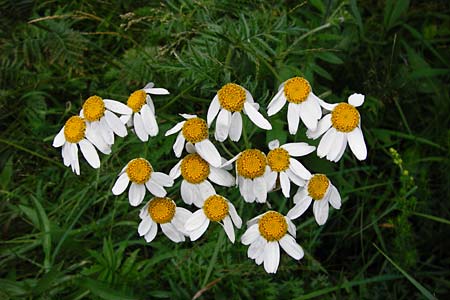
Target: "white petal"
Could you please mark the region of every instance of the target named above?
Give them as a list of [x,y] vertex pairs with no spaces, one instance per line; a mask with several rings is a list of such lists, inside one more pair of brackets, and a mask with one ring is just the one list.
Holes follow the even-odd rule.
[[69,144],[69,148],[71,160],[72,171],[73,171],[78,175],[80,175],[80,171],[78,155],[78,149],[77,144]]
[[[275,140],[270,141],[268,145],[269,149],[270,150],[272,150],[281,147],[279,146],[279,142],[276,138]],[[287,148],[286,150],[288,151]]]
[[259,127],[266,130],[270,130],[273,128],[272,127],[268,120],[265,119],[262,114],[255,109],[253,105],[247,102],[244,102],[244,111],[248,116],[253,123]]
[[158,224],[152,221],[150,229],[144,237],[147,243],[151,242],[156,236],[157,232]]
[[148,209],[149,203],[152,201],[148,201],[140,210],[139,217],[142,219],[149,217],[151,218],[149,214]]
[[365,97],[363,94],[355,93],[348,97],[348,103],[354,106],[354,107],[358,107],[362,105],[364,103]]
[[359,160],[365,160],[367,157],[367,150],[363,135],[361,129],[357,126],[355,129],[347,134],[348,142],[351,149],[354,154],[357,158]]
[[192,184],[186,181],[187,180],[182,180],[181,186],[180,188],[181,196],[184,202],[189,205],[193,203],[196,199],[200,197],[197,192],[197,188]]
[[105,112],[105,117],[107,122],[109,126],[117,135],[121,137],[125,137],[128,134],[125,126],[117,116],[111,112],[107,110]]
[[145,186],[142,184],[131,183],[131,186],[129,190],[129,201],[130,205],[134,206],[138,206],[143,200],[145,195]]
[[182,121],[182,122],[177,123],[175,126],[168,130],[165,134],[165,136],[168,136],[180,131],[183,127],[183,125],[184,125],[186,121]]
[[257,236],[259,237],[252,243],[250,245],[247,252],[247,256],[252,259],[257,259],[255,258],[262,256],[264,253],[264,249],[265,245],[267,242],[261,236]]
[[226,234],[232,243],[234,243],[235,239],[235,234],[232,222],[229,216],[228,215],[224,218],[223,222],[224,224],[223,226]]
[[150,96],[151,95],[147,95],[146,100],[146,102],[154,116],[156,114],[155,111],[154,103],[153,102]]
[[296,242],[294,238],[289,235],[286,235],[279,241],[280,245],[288,255],[297,260],[299,260],[304,256],[304,252],[300,245]]
[[290,158],[289,160],[290,164],[289,168],[293,173],[297,175],[301,178],[305,180],[309,180],[311,176],[311,174],[300,162],[293,158]]
[[328,199],[329,203],[336,209],[340,209],[341,205],[341,197],[337,189],[334,185],[330,184],[331,191]]
[[323,200],[314,201],[313,207],[313,211],[316,221],[318,224],[319,225],[323,225],[326,221],[328,217],[329,209],[329,205],[327,200],[325,199],[321,199]]
[[239,141],[240,138],[242,133],[242,117],[240,112],[234,112],[232,115],[231,120],[231,124],[229,132],[230,139],[235,142]]
[[222,164],[221,168],[226,168],[224,167],[228,166],[238,159],[242,152],[240,153],[239,153],[231,159]]
[[284,94],[284,90],[282,89],[279,91],[278,91],[274,98],[271,101],[268,106],[267,110],[268,116],[271,116],[277,113],[283,108],[286,103],[286,98]]
[[177,230],[171,223],[163,223],[165,224],[161,224],[161,228],[164,234],[171,240],[176,243],[184,241],[185,239],[182,233]]
[[207,229],[209,225],[210,221],[209,219],[205,218],[205,220],[202,225],[195,230],[190,232],[190,237],[191,241],[194,241],[201,237]]
[[146,131],[150,136],[155,136],[158,134],[159,130],[157,122],[154,113],[153,113],[148,105],[143,105],[143,106],[140,112],[142,117],[143,124]]
[[228,202],[229,210],[229,214],[234,224],[237,228],[241,228],[242,224],[242,220],[239,215],[238,215],[236,210],[234,206],[231,202]]
[[262,177],[258,177],[253,180],[253,192],[255,196],[256,200],[256,202],[261,203],[262,203],[266,202],[267,196],[267,185],[264,179],[264,177],[260,176]]
[[63,146],[65,142],[64,127],[63,125],[63,127],[54,138],[52,146],[57,148]]
[[345,145],[346,147],[346,137],[345,133],[337,131],[335,137],[333,144],[333,145],[330,149],[326,157],[326,159],[334,162],[339,155],[343,146]]
[[110,127],[107,122],[106,117],[104,117],[99,120],[100,125],[99,127],[101,136],[106,143],[110,145],[113,145],[114,143],[114,133],[112,129]]
[[128,115],[132,114],[132,109],[123,103],[114,100],[108,99],[103,99],[104,104],[107,109],[119,114]]
[[159,95],[166,95],[170,94],[168,90],[163,88],[145,88],[143,89],[146,93],[150,94]]
[[295,219],[301,216],[307,209],[310,205],[312,201],[312,198],[308,196],[305,197],[300,199],[297,196],[299,195],[298,193],[294,196],[294,200],[296,196],[297,198],[297,201],[295,206],[293,208],[288,211],[287,216],[288,217],[291,219]]
[[316,139],[319,137],[330,128],[332,124],[331,119],[331,114],[326,114],[318,123],[317,128],[313,131],[308,129],[306,133],[307,137],[311,139]]
[[233,186],[235,183],[235,178],[229,173],[223,169],[212,167],[210,167],[210,173],[208,177],[210,180],[219,185],[229,187]]
[[278,242],[274,241],[275,242],[268,242],[265,247],[264,252],[264,268],[267,273],[276,273],[279,264],[280,256],[279,250],[279,246]]
[[288,225],[288,233],[292,235],[295,239],[296,235],[296,227],[294,223],[292,222],[290,218],[286,216],[285,219]]
[[256,197],[253,191],[253,182],[251,179],[241,178],[239,182],[239,186],[240,192],[243,197],[245,202],[252,203],[255,201]]
[[305,180],[307,180],[308,179],[303,179],[301,178],[292,171],[293,170],[288,169],[284,172],[288,175],[290,181],[294,183],[296,185],[300,187],[304,186],[305,184]]
[[314,151],[317,148],[314,146],[312,146],[304,142],[300,142],[298,143],[288,143],[281,146],[284,150],[288,151],[289,155],[295,157],[304,156]]
[[267,191],[271,191],[275,188],[276,182],[278,175],[278,173],[270,170],[271,171],[265,172],[264,177],[264,178],[266,182]]
[[317,99],[318,103],[319,101],[320,106],[321,106],[325,109],[329,111],[333,111],[334,109],[338,104],[339,103],[335,103],[331,104],[326,102],[314,95]]
[[149,216],[144,218],[143,218],[140,223],[138,227],[138,230],[139,236],[143,236],[143,235],[147,234],[152,224],[151,223],[153,222],[151,218]]
[[334,128],[330,128],[321,139],[318,146],[317,151],[317,155],[321,158],[322,158],[327,155],[330,150],[334,145],[334,140],[337,132]]
[[145,184],[145,185],[150,192],[151,193],[155,196],[158,197],[165,197],[167,193],[163,187],[155,182],[151,177]]
[[89,164],[94,168],[99,168],[100,166],[100,160],[97,152],[92,144],[85,139],[82,139],[79,143],[80,148],[83,155]]
[[199,155],[210,164],[214,167],[219,167],[221,164],[221,157],[218,151],[214,145],[209,139],[205,139],[205,140],[199,142],[195,144],[195,147]]
[[295,204],[302,200],[306,197],[309,196],[308,191],[307,193],[307,188],[306,188],[309,182],[309,180],[305,185],[304,187],[299,188],[296,194],[293,198],[293,201]]
[[199,184],[196,185],[199,191],[200,195],[200,199],[195,199],[194,204],[197,202],[199,205],[196,206],[203,206],[203,200],[204,200],[211,196],[216,194],[215,190],[213,186],[208,180],[205,180]]
[[189,119],[196,118],[197,118],[197,115],[193,114],[186,114],[182,113],[184,114],[178,114],[187,120]]
[[192,213],[188,210],[184,208],[180,207],[176,207],[176,209],[174,217],[171,222],[177,229],[185,235],[187,236],[189,235],[187,231],[185,229],[185,224],[188,219],[192,216]]
[[347,135],[344,134],[344,140],[342,141],[341,148],[333,161],[336,162],[338,162],[342,157],[344,153],[347,146],[347,143],[348,139]]
[[169,175],[173,180],[177,178],[181,175],[181,166],[182,160],[181,160],[170,170]]
[[185,147],[186,151],[190,154],[198,152],[197,151],[195,147],[192,143],[188,142],[187,141]]
[[123,173],[123,174],[119,176],[114,185],[112,189],[112,193],[115,195],[119,195],[123,193],[127,187],[129,183],[129,179],[127,174],[125,173]]
[[289,130],[290,135],[291,134],[296,134],[299,126],[300,114],[298,110],[299,110],[299,105],[294,103],[289,103],[288,106],[287,118]]
[[100,135],[98,135],[92,130],[91,126],[87,126],[86,131],[86,137],[98,150],[104,154],[109,154],[111,153],[111,149],[110,145],[107,144]]
[[144,86],[143,90],[146,89],[150,89],[154,87],[154,83],[153,82],[149,82]]
[[319,98],[315,97],[313,93],[310,93],[306,101],[302,102],[305,104],[303,105],[306,109],[306,110],[310,112],[312,117],[317,120],[321,118],[322,116],[322,110],[319,103],[317,99]]
[[169,175],[159,172],[153,172],[151,175],[151,179],[161,186],[165,187],[169,187],[173,186],[174,182],[174,181]]
[[180,157],[182,153],[184,147],[185,141],[185,139],[182,133],[183,132],[180,132],[177,137],[175,142],[173,146],[174,154],[175,152],[176,157]]
[[133,122],[135,132],[139,139],[144,142],[148,141],[148,135],[144,127],[142,118],[140,114],[138,113],[134,113]]
[[280,172],[280,183],[282,190],[283,195],[287,198],[289,198],[290,190],[290,183],[288,175],[284,172]]
[[253,224],[255,225],[250,226],[241,237],[241,243],[245,245],[248,245],[254,242],[260,235],[258,227],[258,224]]
[[306,102],[300,104],[299,113],[300,113],[300,117],[305,126],[309,129],[314,131],[317,127],[318,122],[318,118],[315,118],[315,117]]
[[209,128],[216,117],[218,113],[220,108],[220,104],[218,99],[218,95],[216,94],[211,103],[208,109],[207,116],[207,122]]
[[185,226],[185,230],[189,232],[191,231],[195,231],[197,229],[202,226],[202,225],[207,219],[206,215],[204,213],[203,209],[200,209],[198,210],[192,214],[190,218],[186,220]]
[[120,117],[119,118],[123,124],[128,125],[126,126],[131,127],[132,125],[132,114],[127,114],[129,115],[123,115]]
[[230,129],[231,121],[231,112],[228,111],[224,109],[221,109],[217,118],[215,132],[215,138],[216,140],[221,142],[225,141],[228,135]]

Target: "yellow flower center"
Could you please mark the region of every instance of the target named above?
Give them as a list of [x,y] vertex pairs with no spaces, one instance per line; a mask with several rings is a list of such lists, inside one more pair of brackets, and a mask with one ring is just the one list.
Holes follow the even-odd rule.
[[262,176],[264,174],[266,165],[266,155],[259,150],[255,149],[248,149],[243,151],[237,160],[236,165],[237,171],[240,176],[251,179]]
[[98,96],[90,96],[84,103],[82,107],[83,109],[84,118],[90,122],[101,120],[99,119],[104,116],[105,108],[105,106],[102,98]]
[[182,133],[185,138],[188,142],[195,143],[196,143],[208,138],[208,129],[206,121],[200,118],[192,118],[187,120],[184,124],[182,129]]
[[147,95],[144,90],[137,90],[130,95],[127,101],[127,105],[134,111],[132,112],[139,112],[146,101],[146,97]]
[[269,211],[262,216],[259,220],[258,225],[259,231],[262,237],[263,237],[268,241],[277,241],[284,237],[287,232],[288,225],[284,216],[277,212],[273,211]]
[[150,216],[154,222],[161,224],[170,222],[173,218],[175,214],[176,204],[169,198],[164,198],[154,197],[150,202],[148,206],[148,212]]
[[204,212],[208,219],[218,222],[223,220],[228,213],[229,212],[229,208],[228,203],[225,198],[219,195],[212,195],[205,200],[203,207]]
[[331,119],[333,127],[339,131],[344,132],[350,132],[355,129],[358,125],[360,117],[357,109],[353,106],[347,103],[339,103],[334,109],[331,113],[332,114]]
[[209,165],[201,156],[196,153],[192,153],[183,158],[181,165],[181,174],[186,181],[193,184],[198,184],[204,181],[208,177],[210,173],[210,169]]
[[286,81],[284,88],[284,92],[288,102],[298,104],[305,101],[312,90],[308,81],[302,77],[294,77]]
[[152,171],[152,167],[150,163],[145,159],[141,158],[137,158],[130,161],[126,169],[126,172],[130,180],[135,183],[140,184],[144,184],[150,179]]
[[284,171],[289,168],[290,163],[289,161],[290,157],[288,151],[282,148],[277,148],[270,151],[269,152],[267,156],[267,162],[271,169],[276,172],[280,172]]
[[77,116],[73,116],[67,120],[64,127],[64,132],[65,140],[68,142],[73,143],[77,143],[83,139],[85,135],[86,126],[85,122],[81,117]]
[[325,175],[321,174],[315,174],[310,180],[307,187],[309,195],[315,200],[322,200],[328,188],[329,184],[329,180]]
[[234,83],[230,83],[223,86],[218,92],[218,99],[221,106],[225,109],[231,112],[238,112],[242,111],[246,97],[245,91],[242,87]]

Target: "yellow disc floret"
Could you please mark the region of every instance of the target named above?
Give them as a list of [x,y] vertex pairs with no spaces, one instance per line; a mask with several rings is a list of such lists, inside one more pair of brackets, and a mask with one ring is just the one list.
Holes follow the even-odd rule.
[[208,127],[206,121],[200,118],[195,117],[195,118],[188,119],[184,124],[182,128],[182,133],[185,138],[188,142],[195,143],[196,143],[208,138]]
[[86,125],[84,120],[80,117],[78,116],[73,116],[67,120],[64,127],[64,132],[65,140],[68,142],[73,143],[77,143],[82,140],[85,136]]
[[137,90],[130,95],[127,101],[127,105],[134,111],[132,112],[139,112],[146,101],[146,97],[147,95],[145,91],[143,90]]
[[315,174],[310,180],[307,187],[309,196],[310,196],[315,200],[322,200],[329,186],[329,180],[325,175],[321,174]]
[[355,129],[358,125],[360,117],[359,113],[355,107],[347,103],[339,103],[334,109],[331,113],[332,126],[339,131],[344,132],[350,132]]
[[277,148],[270,151],[269,152],[267,156],[267,162],[271,169],[276,172],[281,172],[287,170],[290,164],[289,160],[290,158],[288,151],[282,148]]
[[305,101],[312,90],[308,81],[302,77],[294,77],[288,80],[287,80],[284,86],[284,93],[288,102],[298,104]]
[[223,86],[218,92],[218,99],[221,106],[225,109],[231,112],[238,112],[242,111],[246,98],[246,92],[242,87],[234,83],[230,83]]
[[210,173],[210,169],[209,165],[201,156],[196,153],[192,153],[183,158],[181,165],[181,174],[186,181],[193,184],[198,184],[204,181],[208,177]]
[[211,221],[215,221],[217,222],[221,221],[225,218],[229,211],[229,208],[227,200],[223,197],[219,195],[212,195],[205,200],[203,207],[204,212],[207,218],[211,220]]
[[160,224],[171,222],[170,221],[174,218],[176,206],[172,199],[166,197],[164,198],[154,197],[149,203],[148,208],[148,212],[153,221]]
[[84,118],[88,121],[91,122],[100,120],[100,118],[104,116],[105,108],[104,102],[102,98],[98,96],[90,96],[84,103],[82,107],[83,109]]
[[126,172],[130,180],[135,183],[139,184],[143,184],[147,182],[150,178],[153,170],[151,164],[146,160],[142,158],[138,158],[130,161],[126,169]]
[[288,225],[284,216],[277,212],[273,211],[269,211],[262,216],[259,220],[258,225],[259,231],[262,237],[263,237],[268,241],[277,241],[284,237],[287,233]]
[[241,153],[237,160],[236,165],[237,171],[239,175],[249,179],[253,179],[261,176],[264,174],[267,163],[265,154],[259,150],[255,149],[247,149]]

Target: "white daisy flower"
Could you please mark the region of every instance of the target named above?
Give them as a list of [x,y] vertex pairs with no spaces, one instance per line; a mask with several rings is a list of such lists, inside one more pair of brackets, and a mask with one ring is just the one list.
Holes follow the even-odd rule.
[[340,160],[346,148],[348,143],[353,153],[358,160],[365,160],[367,156],[367,150],[363,135],[361,128],[361,118],[359,112],[355,107],[361,106],[364,102],[365,95],[355,93],[348,97],[348,103],[343,102],[336,104],[330,104],[320,100],[321,106],[332,113],[326,115],[320,120],[316,130],[308,130],[306,134],[310,139],[316,139],[324,134],[317,148],[317,155],[321,158],[325,156],[328,160],[336,162]]
[[278,140],[273,140],[268,145],[270,150],[267,156],[267,163],[271,170],[266,175],[266,180],[268,184],[268,189],[271,190],[275,187],[278,176],[282,191],[285,197],[289,199],[290,191],[290,182],[292,182],[298,186],[303,186],[306,180],[310,180],[311,173],[297,160],[290,156],[297,157],[306,155],[314,151],[315,147],[303,142],[297,143],[290,143],[280,146]]
[[239,187],[240,192],[245,201],[251,203],[255,201],[261,203],[266,202],[268,190],[272,188],[269,184],[268,179],[268,173],[270,172],[270,168],[267,164],[266,154],[257,149],[248,149],[243,151],[227,162],[222,166],[224,167],[236,161],[236,183]]
[[184,230],[184,226],[187,219],[191,217],[192,213],[184,208],[178,207],[172,199],[165,197],[164,198],[154,197],[141,209],[140,214],[141,221],[138,228],[139,235],[144,237],[147,242],[151,242],[155,237],[157,233],[158,224],[159,224],[164,234],[171,240],[176,243],[185,241],[185,234],[187,237],[187,233]]
[[228,187],[233,186],[235,182],[235,178],[230,174],[226,170],[212,166],[197,153],[190,153],[182,159],[173,167],[169,173],[169,176],[174,180],[181,175],[183,178],[181,185],[181,196],[184,202],[189,205],[193,203],[198,207],[202,206],[202,199],[204,199],[211,194],[215,194],[215,190],[211,183],[207,180],[209,179],[219,185]]
[[327,221],[329,210],[329,203],[336,209],[340,209],[341,205],[341,198],[337,189],[325,175],[321,174],[316,174],[306,183],[305,187],[300,188],[294,197],[294,202],[296,205],[288,212],[287,216],[291,219],[295,219],[301,216],[311,204],[314,199],[313,210],[316,222],[320,225],[322,225]]
[[132,206],[138,206],[143,201],[147,188],[150,193],[157,197],[166,197],[166,191],[163,187],[171,187],[174,182],[171,177],[163,173],[154,171],[150,163],[145,158],[137,158],[130,161],[122,170],[119,174],[117,179],[112,189],[112,193],[115,195],[121,195],[126,189],[131,180],[131,186],[129,190],[129,201]]
[[243,111],[250,119],[254,124],[263,129],[268,130],[272,129],[271,125],[258,110],[260,106],[256,103],[255,103],[251,94],[246,89],[239,85],[232,83],[228,83],[219,90],[213,99],[209,107],[207,114],[207,121],[209,128],[217,115],[215,131],[215,140],[222,142],[229,136],[232,141],[237,141],[240,139],[242,131],[242,119],[241,112]]
[[223,226],[225,232],[232,243],[235,241],[235,234],[233,225],[240,229],[242,225],[242,221],[237,213],[235,208],[232,203],[222,196],[215,194],[211,194],[204,200],[202,200],[202,204],[200,209],[193,213],[191,217],[186,221],[185,228],[186,232],[188,233],[191,240],[194,241],[201,237],[208,227],[210,223],[210,221],[217,222]]
[[149,94],[156,95],[168,95],[169,91],[163,88],[154,88],[154,84],[150,81],[143,89],[133,92],[129,97],[127,101],[127,105],[132,111],[128,114],[121,117],[122,122],[127,124],[130,127],[134,127],[134,130],[139,139],[144,142],[148,141],[148,136],[156,136],[159,131],[158,125],[156,121],[154,104]]
[[94,168],[100,168],[100,160],[94,145],[104,154],[108,154],[111,152],[110,145],[106,144],[102,139],[90,130],[90,128],[85,120],[78,116],[73,116],[68,119],[63,127],[55,137],[53,141],[53,147],[57,148],[62,146],[62,153],[63,161],[65,166],[71,166],[73,172],[75,172],[78,176],[80,173],[80,169],[78,157],[78,147],[79,147],[83,155],[89,164]]
[[195,115],[185,114],[179,114],[187,120],[178,123],[172,128],[165,133],[165,137],[171,135],[179,131],[179,133],[173,147],[176,157],[180,157],[182,153],[186,141],[194,145],[197,153],[210,164],[215,167],[219,167],[221,164],[221,157],[218,151],[212,142],[208,138],[208,126],[205,120],[199,118]]
[[308,81],[302,77],[294,77],[282,83],[279,88],[277,93],[268,105],[268,115],[271,116],[275,114],[281,110],[288,101],[289,101],[287,115],[288,125],[290,134],[296,134],[299,126],[299,120],[301,119],[303,123],[308,129],[315,130],[322,113],[319,103],[319,98],[314,94]]
[[91,96],[84,102],[79,115],[86,120],[94,133],[100,136],[106,143],[110,145],[114,144],[114,134],[124,138],[128,133],[126,127],[122,122],[119,117],[112,112],[123,114],[131,113],[131,109],[124,104],[114,100],[104,99],[98,96]]
[[242,245],[250,245],[247,252],[248,257],[254,260],[259,265],[264,262],[264,268],[267,273],[276,273],[279,264],[280,256],[280,252],[279,245],[289,255],[294,259],[299,260],[304,256],[304,252],[301,246],[295,241],[296,232],[296,228],[290,219],[275,211],[269,211],[247,222],[248,228],[241,238]]

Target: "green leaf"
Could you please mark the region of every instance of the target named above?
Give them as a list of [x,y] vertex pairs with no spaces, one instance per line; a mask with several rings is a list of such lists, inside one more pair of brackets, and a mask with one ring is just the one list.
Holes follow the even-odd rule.
[[402,15],[406,13],[409,7],[410,1],[408,0],[396,0],[394,1],[387,1],[386,4],[385,12],[389,12],[385,16],[384,24],[387,29],[388,30],[397,25],[398,25],[398,20]]
[[79,286],[84,288],[88,290],[93,294],[103,299],[108,300],[136,300],[138,299],[121,291],[114,290],[110,285],[108,285],[103,282],[92,279],[87,277],[83,277],[77,281]]
[[318,52],[315,56],[322,60],[328,62],[332,64],[342,64],[344,63],[343,60],[333,53],[329,52]]
[[3,169],[1,173],[0,174],[0,181],[1,189],[6,190],[8,190],[9,182],[10,184],[13,173],[13,158],[11,155],[5,164]]
[[40,229],[42,233],[42,242],[43,250],[45,255],[44,260],[44,267],[46,270],[50,270],[51,264],[51,243],[50,226],[50,222],[46,213],[40,201],[33,196],[31,196],[31,200],[32,199],[35,206],[40,225]]

